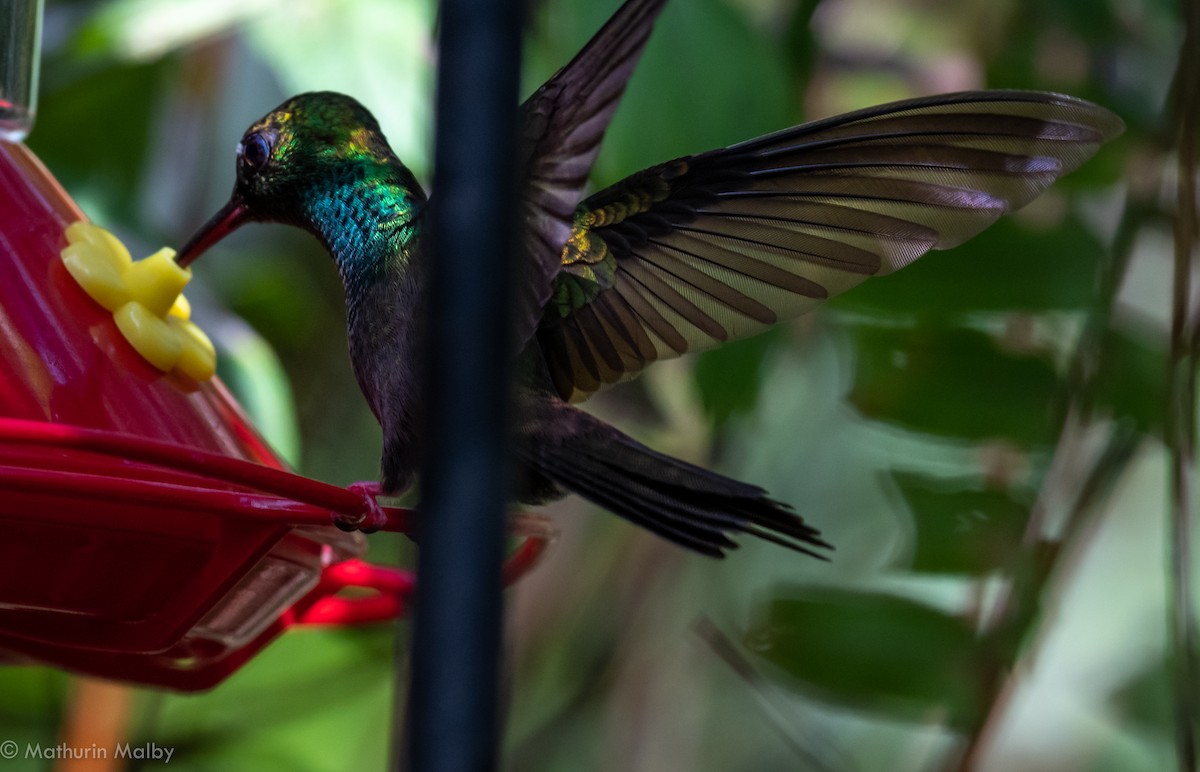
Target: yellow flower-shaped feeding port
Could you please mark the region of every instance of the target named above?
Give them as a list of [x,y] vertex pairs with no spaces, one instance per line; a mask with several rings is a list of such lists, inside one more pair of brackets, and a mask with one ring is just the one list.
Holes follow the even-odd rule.
[[141,356],[161,371],[179,370],[197,381],[207,380],[215,374],[216,359],[214,347],[205,333],[189,320],[191,307],[180,292],[191,278],[191,270],[179,266],[174,260],[175,251],[165,247],[147,258],[134,262],[124,245],[108,231],[91,223],[80,221],[66,227],[68,245],[61,253],[66,268],[90,297],[111,312],[121,333]]

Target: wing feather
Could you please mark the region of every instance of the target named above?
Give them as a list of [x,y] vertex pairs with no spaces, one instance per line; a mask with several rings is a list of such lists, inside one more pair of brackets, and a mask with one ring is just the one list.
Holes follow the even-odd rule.
[[819,121],[647,169],[588,198],[575,211],[551,284],[570,278],[587,288],[542,316],[537,338],[563,398],[581,399],[606,384],[632,377],[649,363],[760,332],[781,319],[792,317],[876,274],[898,270],[932,249],[952,248],[977,234],[1005,213],[1021,207],[1093,155],[1100,145],[1123,131],[1120,120],[1103,108],[1068,96],[1036,92],[982,91],[908,100]]
[[572,232],[573,217],[604,134],[665,0],[627,0],[579,53],[526,101],[522,108],[523,130],[521,211],[524,249],[529,258],[527,273],[518,284],[515,313],[518,349],[534,335],[553,289],[553,278],[561,269],[560,253]]

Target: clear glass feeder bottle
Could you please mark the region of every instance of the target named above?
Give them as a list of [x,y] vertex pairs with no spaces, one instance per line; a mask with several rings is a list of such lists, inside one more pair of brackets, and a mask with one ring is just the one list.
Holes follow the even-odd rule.
[[35,113],[40,52],[43,0],[0,0],[0,140],[21,142],[31,130]]

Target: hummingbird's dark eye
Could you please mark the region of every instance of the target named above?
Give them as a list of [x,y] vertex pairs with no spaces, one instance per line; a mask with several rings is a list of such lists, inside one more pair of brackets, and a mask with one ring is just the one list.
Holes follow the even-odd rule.
[[241,142],[241,157],[246,166],[255,171],[259,170],[266,164],[270,157],[270,149],[266,138],[256,133],[248,136]]

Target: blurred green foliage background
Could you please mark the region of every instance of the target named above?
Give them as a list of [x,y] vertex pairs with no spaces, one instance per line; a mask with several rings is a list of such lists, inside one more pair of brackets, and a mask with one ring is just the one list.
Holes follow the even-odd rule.
[[[652,369],[642,379],[597,396],[590,407],[655,447],[763,486],[811,520],[838,549],[828,565],[750,541],[723,563],[691,555],[573,499],[548,508],[561,534],[542,565],[508,593],[505,768],[515,770],[1161,770],[1173,765],[1167,613],[1164,377],[1172,247],[1168,93],[1183,33],[1174,2],[1153,0],[675,0],[665,11],[606,140],[592,179],[603,186],[645,166],[827,115],[902,97],[980,87],[1054,89],[1097,101],[1124,117],[1128,133],[1038,201],[960,248],[931,255],[764,336]],[[225,199],[233,183],[233,149],[244,128],[292,92],[344,90],[372,108],[399,155],[428,182],[436,11],[431,0],[48,0],[40,114],[29,143],[90,216],[143,254],[182,240]],[[355,385],[345,351],[341,288],[334,268],[311,237],[279,226],[245,227],[204,260],[189,295],[220,348],[222,373],[268,437],[304,474],[341,484],[376,476],[380,434]],[[171,770],[383,770],[396,715],[392,695],[394,629],[290,633],[223,686],[199,696],[138,692],[129,740],[175,747]],[[525,93],[566,62],[617,6],[616,0],[529,0]],[[45,669],[0,669],[0,738],[54,744],[74,690],[68,677]],[[373,560],[410,562],[410,544],[372,536]],[[12,761],[6,769],[39,769],[46,761]]]

